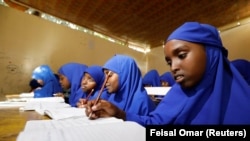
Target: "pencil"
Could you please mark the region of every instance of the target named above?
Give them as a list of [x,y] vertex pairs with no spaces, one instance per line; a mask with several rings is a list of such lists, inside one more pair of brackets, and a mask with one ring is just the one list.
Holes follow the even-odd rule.
[[88,100],[92,94],[94,90],[93,88],[86,98],[86,101],[88,101]]
[[[109,71],[106,78],[105,79],[105,80],[100,90],[96,99],[95,98],[95,102],[93,106],[97,104],[100,99],[102,93],[104,88],[107,81],[110,76],[111,71]],[[92,114],[92,111],[89,116],[90,118]]]

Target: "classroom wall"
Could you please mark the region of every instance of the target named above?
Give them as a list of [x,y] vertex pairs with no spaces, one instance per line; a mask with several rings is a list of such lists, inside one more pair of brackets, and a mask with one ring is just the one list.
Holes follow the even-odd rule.
[[146,60],[147,58],[145,54],[132,50],[126,47],[100,38],[83,32],[74,30],[62,25],[59,25],[35,16],[34,15],[30,15],[14,9],[0,5],[0,75],[0,95],[11,94],[15,94],[28,91],[29,89],[28,83],[31,78],[31,74],[34,68],[42,64],[49,64],[55,73],[61,65],[68,62],[77,62],[89,65],[102,65],[115,54],[125,54],[133,57],[136,61],[143,74],[146,70]]
[[[95,36],[71,29],[62,25],[59,25],[32,15],[30,15],[14,9],[0,5],[0,75],[0,96],[7,94],[20,93],[29,90],[28,83],[30,79],[32,71],[34,68],[42,64],[49,64],[55,73],[62,64],[73,61],[83,63],[89,65],[95,64],[102,65],[112,56],[117,53],[129,55],[135,59],[143,75],[150,69],[157,69],[160,74],[170,70],[168,65],[167,67],[164,57],[162,46],[152,49],[150,53],[144,54],[133,50],[121,45],[107,41]],[[248,47],[250,44],[249,36],[250,30],[250,24],[246,24],[220,33],[224,46],[228,49],[229,53],[228,57],[230,60],[240,58],[246,59],[250,60],[250,48]]]

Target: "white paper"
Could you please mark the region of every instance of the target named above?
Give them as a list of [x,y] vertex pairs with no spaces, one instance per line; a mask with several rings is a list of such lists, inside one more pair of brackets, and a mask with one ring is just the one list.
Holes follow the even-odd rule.
[[72,118],[87,117],[85,113],[85,108],[78,108],[74,107],[71,107],[67,108],[62,108],[54,109],[56,108],[52,109],[48,109],[44,110],[44,113],[50,117],[54,120],[59,120],[63,119]]
[[167,94],[167,92],[172,88],[170,87],[145,87],[146,91],[147,91],[148,95],[162,95],[163,96]]
[[77,141],[81,140],[86,141],[145,141],[146,139],[146,129],[142,126],[134,122],[131,122],[127,121],[125,122],[120,122],[104,124],[99,124],[83,126],[77,126],[67,127],[60,129],[55,129],[41,130],[39,129],[35,130],[31,130],[20,132],[20,133],[17,138],[17,141],[71,141]]
[[104,118],[100,118],[95,120],[89,120],[88,117],[85,117],[81,118],[70,118],[62,120],[33,120],[27,121],[25,126],[24,131],[31,131],[31,132],[35,130],[41,130],[58,129],[62,129],[72,127],[84,126],[89,125],[106,124],[119,122],[123,122],[123,120],[122,119],[118,119],[113,117]]

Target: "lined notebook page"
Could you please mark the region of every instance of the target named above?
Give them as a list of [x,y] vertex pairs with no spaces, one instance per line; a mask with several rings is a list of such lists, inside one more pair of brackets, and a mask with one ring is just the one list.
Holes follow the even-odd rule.
[[48,105],[47,107],[50,107],[48,106],[53,107],[52,106],[56,104],[54,103],[65,103],[64,99],[61,97],[47,97],[45,98],[34,98],[27,101],[23,107],[20,107],[20,110],[35,110],[41,108],[46,107],[46,105]]
[[17,141],[67,141],[77,141],[81,140],[88,141],[145,141],[146,139],[146,129],[142,126],[134,122],[131,122],[128,121],[124,122],[120,122],[105,124],[100,124],[84,126],[79,126],[69,127],[61,129],[56,129],[40,130],[24,131],[19,134],[17,138]]
[[125,122],[123,120],[112,117],[105,118],[101,118],[94,120],[89,120],[88,117],[83,117],[85,118],[79,118],[75,119],[71,118],[63,120],[33,120],[27,121],[25,126],[24,131],[44,130],[53,129],[62,129],[72,127],[84,126],[89,125],[105,124],[121,122]]
[[44,113],[50,117],[51,119],[55,120],[59,120],[63,119],[72,118],[87,117],[85,113],[85,108],[78,108],[74,107],[70,107],[68,108],[57,108],[59,109],[52,108],[44,110]]

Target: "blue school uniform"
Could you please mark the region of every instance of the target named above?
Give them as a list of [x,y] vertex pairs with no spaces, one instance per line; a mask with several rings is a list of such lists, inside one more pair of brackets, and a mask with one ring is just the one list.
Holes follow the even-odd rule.
[[237,69],[243,77],[247,82],[250,86],[250,62],[248,60],[242,59],[237,59],[230,62],[237,68]]
[[54,75],[53,71],[51,69],[48,65],[42,65],[38,67],[32,72],[32,79],[34,79],[38,80],[39,79],[43,81],[43,86],[39,89],[34,90],[34,98],[47,97],[53,97],[53,94],[57,93],[61,93],[63,91],[61,87],[59,82]]
[[[96,83],[96,88],[95,86],[94,90],[89,98],[89,100],[91,100],[96,99],[101,89],[105,79],[105,75],[103,71],[103,68],[102,67],[97,65],[92,65],[94,66],[89,66],[84,72],[84,73],[88,73],[94,80]],[[109,93],[108,95],[106,88],[105,90],[105,86],[103,90],[100,98],[103,99],[107,100],[110,95]],[[79,98],[88,98],[86,97],[90,94],[88,93],[83,92],[82,96]],[[81,90],[82,92],[82,89]]]
[[68,81],[69,81],[71,86],[70,88],[69,103],[72,107],[76,107],[76,105],[79,99],[82,95],[81,94],[79,98],[79,88],[81,88],[81,80],[83,76],[83,74],[85,70],[88,66],[84,64],[78,63],[77,63],[71,62],[73,63],[69,63],[65,64],[59,68],[58,73],[63,75],[67,77]]
[[130,112],[142,115],[146,115],[150,112],[155,109],[155,105],[154,103],[147,94],[147,93],[142,84],[141,72],[140,71],[135,61],[131,57],[117,54],[107,61],[103,67],[104,68],[112,71],[113,72],[117,73],[119,78],[119,87],[117,92],[111,94],[108,100],[109,101],[118,107],[126,112]]
[[144,75],[144,78],[143,76],[142,81],[143,85],[151,85],[153,87],[161,87],[160,77],[158,71],[154,69],[149,71]]
[[195,22],[187,22],[174,31],[169,37],[167,41],[174,39],[203,44],[205,48],[207,56],[206,69],[203,78],[199,84],[192,88],[186,89],[181,88],[179,84],[175,83],[167,94],[159,104],[155,110],[146,116],[141,116],[130,113],[126,113],[126,119],[129,120],[135,121],[143,125],[163,125],[167,124],[190,125],[201,125],[208,124],[212,125],[245,124],[250,124],[250,110],[249,106],[250,100],[250,89],[247,83],[240,75],[241,75],[229,61],[227,58],[227,51],[223,46],[217,29],[212,26]]
[[163,73],[160,77],[160,80],[162,81],[169,82],[167,83],[171,86],[174,85],[175,81],[171,73],[172,72],[167,72]]

